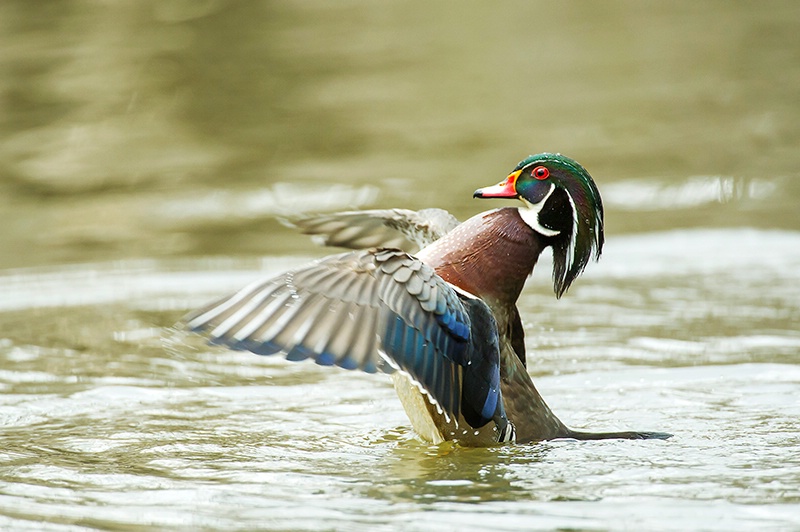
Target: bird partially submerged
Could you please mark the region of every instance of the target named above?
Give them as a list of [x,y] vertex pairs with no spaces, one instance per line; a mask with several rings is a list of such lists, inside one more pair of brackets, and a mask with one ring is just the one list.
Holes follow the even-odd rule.
[[614,438],[635,439],[668,438],[669,434],[654,432],[582,432],[569,429],[553,413],[537,391],[527,371],[523,328],[516,302],[543,249],[552,247],[554,260],[553,281],[556,297],[561,297],[593,258],[599,259],[604,241],[602,200],[593,179],[578,162],[559,154],[543,153],[523,159],[502,183],[474,191],[475,198],[517,198],[524,204],[519,208],[507,207],[483,212],[462,223],[442,209],[355,211],[300,219],[292,222],[304,233],[318,236],[324,243],[358,250],[327,257],[271,279],[258,281],[185,317],[187,328],[206,335],[213,343],[264,355],[281,353],[289,360],[313,359],[319,364],[393,374],[394,385],[416,432],[434,443],[452,439],[468,447],[510,442],[520,443],[562,438],[589,440]]

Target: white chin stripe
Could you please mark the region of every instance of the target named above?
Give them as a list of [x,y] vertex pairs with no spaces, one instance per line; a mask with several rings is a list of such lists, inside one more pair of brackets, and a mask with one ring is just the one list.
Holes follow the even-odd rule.
[[555,189],[555,185],[552,183],[550,189],[544,198],[536,204],[532,204],[523,198],[519,197],[526,207],[519,210],[520,215],[525,223],[530,226],[533,230],[545,236],[554,236],[559,235],[560,231],[549,229],[541,225],[539,221],[539,214],[546,202],[552,194]]

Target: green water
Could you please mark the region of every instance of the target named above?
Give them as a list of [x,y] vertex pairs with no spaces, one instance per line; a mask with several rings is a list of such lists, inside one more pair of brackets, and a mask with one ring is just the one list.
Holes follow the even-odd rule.
[[[453,530],[799,530],[800,526],[800,43],[800,4],[793,2],[426,3],[161,1],[121,2],[8,0],[0,4],[0,450],[0,529],[19,530]],[[429,446],[414,436],[388,378],[211,349],[170,335],[169,327],[185,312],[264,275],[272,275],[328,252],[276,222],[281,215],[362,207],[446,208],[461,219],[503,203],[471,200],[473,189],[500,181],[524,155],[559,150],[583,163],[597,181],[606,205],[606,249],[563,299],[555,301],[544,259],[520,299],[531,372],[551,407],[570,427],[600,430],[662,430],[676,434],[667,442],[557,442],[490,449]]]

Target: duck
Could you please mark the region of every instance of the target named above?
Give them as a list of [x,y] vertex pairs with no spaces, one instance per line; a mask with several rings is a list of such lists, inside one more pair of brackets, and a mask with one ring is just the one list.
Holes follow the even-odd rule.
[[317,364],[389,375],[416,434],[435,445],[449,440],[467,448],[551,440],[666,439],[672,435],[658,431],[589,432],[570,429],[553,413],[536,388],[528,371],[524,329],[517,301],[542,252],[551,247],[553,258],[552,280],[555,296],[560,299],[589,263],[600,258],[604,242],[603,202],[593,178],[577,161],[557,153],[541,153],[524,158],[500,183],[475,190],[473,198],[518,200],[522,205],[501,207],[474,215],[462,223],[444,209],[378,209],[302,217],[289,222],[324,245],[351,249],[315,261],[272,278],[258,280],[185,316],[182,326],[206,337],[209,343],[263,355],[280,354],[290,361],[314,360]]

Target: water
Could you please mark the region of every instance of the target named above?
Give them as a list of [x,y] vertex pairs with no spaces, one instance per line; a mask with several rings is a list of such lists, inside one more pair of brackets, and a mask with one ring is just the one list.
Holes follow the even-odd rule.
[[[11,0],[0,5],[3,118],[0,174],[0,428],[0,530],[472,529],[527,530],[800,530],[800,203],[799,11],[794,2],[763,5],[617,2],[603,5],[521,3],[495,7],[469,1],[458,9],[420,3],[290,3],[261,5],[171,1],[108,5],[74,0],[39,4]],[[531,374],[553,410],[572,427],[599,430],[662,430],[676,434],[668,441],[548,442],[536,445],[482,449],[427,445],[414,436],[388,378],[213,349],[171,337],[170,327],[184,312],[263,275],[272,275],[325,253],[274,220],[285,214],[363,207],[444,207],[462,218],[501,203],[470,200],[472,189],[500,181],[522,156],[541,150],[561,151],[580,160],[596,178],[607,207],[607,248],[559,302],[553,298],[545,259],[520,298]]]

